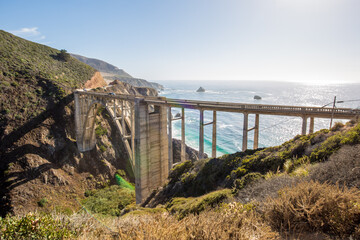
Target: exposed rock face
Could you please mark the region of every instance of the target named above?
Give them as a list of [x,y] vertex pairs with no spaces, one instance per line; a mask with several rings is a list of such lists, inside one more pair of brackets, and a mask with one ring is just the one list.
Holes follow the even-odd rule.
[[205,89],[203,87],[199,87],[199,89],[195,92],[205,92]]
[[92,58],[88,58],[80,55],[74,54],[69,54],[73,57],[79,60],[100,71],[101,72],[115,74],[122,77],[131,77],[129,78],[133,77],[127,73],[122,69],[117,68],[117,67],[110,64],[104,61]]
[[119,80],[123,82],[128,83],[135,87],[148,87],[153,88],[157,90],[163,90],[163,86],[157,83],[147,81],[143,79],[135,78],[134,78],[123,70],[118,68],[115,66],[108,63],[104,61],[92,58],[89,58],[75,54],[71,54],[73,57],[85,63],[101,72],[102,75],[107,82],[108,83],[115,80]]
[[[181,140],[175,139],[172,140],[173,146],[173,162],[176,163],[181,162]],[[186,160],[196,161],[199,159],[198,156],[198,151],[188,146],[186,146],[186,148],[185,152],[186,152],[185,156]],[[204,154],[204,158],[208,158],[208,156],[205,152]]]
[[125,94],[129,94],[145,96],[158,96],[158,92],[155,89],[146,87],[135,87],[132,85],[124,82],[118,81],[120,80],[115,80],[109,84],[109,88],[108,86],[105,91],[108,92],[115,92]]
[[91,79],[86,82],[84,86],[86,88],[92,88],[103,87],[107,85],[106,81],[105,81],[100,73],[101,72],[96,72]]
[[261,100],[262,99],[259,95],[255,95],[254,98],[256,100]]

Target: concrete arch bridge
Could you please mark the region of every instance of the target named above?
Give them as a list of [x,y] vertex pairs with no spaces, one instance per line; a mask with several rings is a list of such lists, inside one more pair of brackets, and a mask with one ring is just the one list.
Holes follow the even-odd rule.
[[[75,115],[77,146],[80,152],[88,151],[94,148],[96,144],[95,127],[95,121],[98,108],[102,106],[106,109],[114,122],[123,141],[132,167],[135,174],[136,203],[140,203],[155,189],[164,184],[173,165],[172,152],[172,121],[181,120],[181,160],[185,161],[185,109],[187,108],[199,110],[199,158],[203,158],[204,150],[204,126],[212,124],[212,157],[216,157],[217,111],[242,113],[244,117],[242,138],[243,142],[242,149],[246,151],[248,140],[248,131],[254,131],[254,149],[258,148],[259,126],[259,119],[261,114],[270,115],[295,116],[302,118],[301,134],[307,134],[307,119],[310,118],[309,133],[313,132],[315,118],[351,119],[360,115],[360,110],[345,108],[328,108],[293,106],[234,103],[176,99],[172,99],[161,97],[147,97],[130,95],[87,92],[79,90],[74,93],[75,105]],[[204,111],[213,111],[213,122],[204,123]],[[173,118],[170,108],[180,108],[182,113],[180,117]],[[255,126],[248,128],[248,117],[251,113],[255,115]]]

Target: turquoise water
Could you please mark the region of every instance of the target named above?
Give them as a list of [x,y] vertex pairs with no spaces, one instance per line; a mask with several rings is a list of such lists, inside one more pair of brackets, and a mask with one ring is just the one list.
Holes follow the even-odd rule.
[[[323,106],[329,103],[330,108],[335,95],[338,101],[346,101],[343,103],[337,103],[336,107],[356,108],[360,108],[360,84],[318,85],[310,85],[295,83],[273,82],[243,81],[156,81],[164,85],[165,89],[159,95],[171,98],[230,102],[304,106]],[[260,115],[260,124],[259,147],[266,147],[279,145],[288,140],[301,133],[302,119],[298,117],[274,116]],[[242,137],[243,115],[239,113],[235,113],[217,112],[217,155],[241,151],[242,143]],[[186,144],[198,150],[199,134],[199,110],[186,109],[185,114]],[[212,126],[205,126],[204,140],[205,142],[205,153],[211,153]],[[316,118],[314,129],[316,131],[325,128],[329,128],[330,119],[322,119]],[[180,138],[180,121],[174,121],[173,126],[173,134],[174,138]],[[205,122],[212,122],[212,111],[205,111],[204,116]],[[252,149],[253,143],[253,131],[248,133],[248,147]],[[249,128],[254,126],[255,115],[249,115]],[[173,108],[172,112],[174,116],[182,111],[180,108]],[[201,86],[205,88],[207,92],[201,93],[195,91]],[[262,100],[253,100],[254,95],[262,96]],[[347,122],[343,120],[334,120],[336,121]]]

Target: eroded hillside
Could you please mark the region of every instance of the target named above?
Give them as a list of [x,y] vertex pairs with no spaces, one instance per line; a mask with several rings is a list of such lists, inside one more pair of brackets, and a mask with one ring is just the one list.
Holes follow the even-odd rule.
[[[93,151],[82,153],[78,152],[76,145],[73,116],[74,109],[72,92],[77,88],[96,88],[100,91],[102,86],[106,85],[100,73],[91,67],[71,57],[66,55],[66,51],[61,51],[22,39],[6,32],[0,30],[0,137],[1,141],[0,152],[0,195],[1,215],[11,212],[17,214],[35,210],[48,211],[56,209],[60,211],[72,211],[80,207],[76,199],[82,199],[86,190],[104,186],[113,180],[115,172],[120,169],[127,170],[127,158],[122,151],[122,142],[106,113],[99,113],[99,122],[104,130],[98,134],[98,144]],[[143,88],[137,89],[127,84],[117,83],[109,91],[134,94],[158,94],[154,90]],[[128,178],[132,179],[131,172],[127,172]]]

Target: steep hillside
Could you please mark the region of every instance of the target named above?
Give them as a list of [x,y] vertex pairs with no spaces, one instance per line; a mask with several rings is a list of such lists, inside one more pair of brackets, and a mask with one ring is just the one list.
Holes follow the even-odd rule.
[[71,56],[92,67],[96,69],[101,72],[104,72],[110,74],[116,75],[120,77],[124,77],[131,78],[133,77],[127,73],[122,69],[120,69],[115,66],[108,63],[104,61],[92,58],[88,58],[80,55],[75,54],[71,54]]
[[20,234],[15,229],[22,229],[21,236],[44,238],[52,236],[86,239],[194,239],[266,239],[270,240],[291,239],[313,240],[338,239],[360,239],[360,124],[353,121],[345,125],[338,123],[330,130],[324,130],[304,136],[298,136],[280,146],[226,155],[222,157],[178,164],[171,172],[168,183],[144,203],[157,208],[142,207],[135,205],[133,187],[125,181],[119,182],[117,186],[86,192],[87,198],[82,201],[83,211],[67,216],[60,214],[45,215],[27,214],[20,217],[8,217],[0,220],[0,227],[5,230],[0,233],[0,238],[15,238]]
[[75,54],[71,54],[72,56],[85,63],[100,71],[104,78],[109,82],[116,80],[119,80],[123,82],[131,84],[132,86],[139,87],[148,87],[153,88],[157,90],[162,90],[163,86],[157,83],[147,81],[143,79],[135,78],[134,78],[127,73],[123,70],[118,68],[117,67],[110,64],[101,60],[86,57]]
[[[345,127],[339,122],[333,127],[331,131],[325,129],[312,134],[304,135],[299,135],[293,139],[279,146],[255,150],[250,150],[222,156],[218,158],[206,159],[195,162],[188,161],[178,165],[174,168],[169,177],[169,183],[161,189],[157,194],[152,196],[144,203],[153,208],[159,204],[165,204],[179,197],[197,197],[219,189],[225,188],[234,189],[239,192],[250,184],[277,174],[286,174],[294,176],[304,176],[308,174],[307,167],[310,167],[317,163],[325,162],[335,153],[342,149],[360,144],[360,123],[349,122]],[[332,178],[325,172],[317,170],[314,174],[313,180],[337,182],[337,181],[350,187],[355,187],[360,188],[360,160],[355,158],[358,147],[353,147],[353,158],[349,153],[347,157],[355,159],[355,161],[342,159],[345,163],[337,162],[343,168],[342,173],[337,177]],[[243,193],[241,196],[249,202],[252,195]],[[262,193],[259,191],[251,194],[258,194],[263,197]],[[288,185],[294,182],[288,179]],[[319,172],[323,172],[323,174],[315,174]],[[273,189],[275,193],[279,189]],[[278,187],[284,186],[280,184]]]
[[[106,160],[103,152],[95,150],[84,154],[78,152],[76,147],[73,116],[72,92],[75,88],[86,87],[100,87],[106,84],[100,74],[93,68],[67,55],[65,51],[61,51],[39,44],[22,39],[4,31],[0,31],[0,160],[0,215],[10,212],[18,213],[43,208],[41,203],[47,201],[45,209],[75,209],[79,207],[75,199],[82,198],[85,190],[103,185],[107,181],[113,178],[114,171],[122,166],[119,158],[124,158],[121,151],[107,153],[110,157]],[[114,149],[121,149],[121,140],[114,137]],[[111,126],[108,130],[111,134]]]

